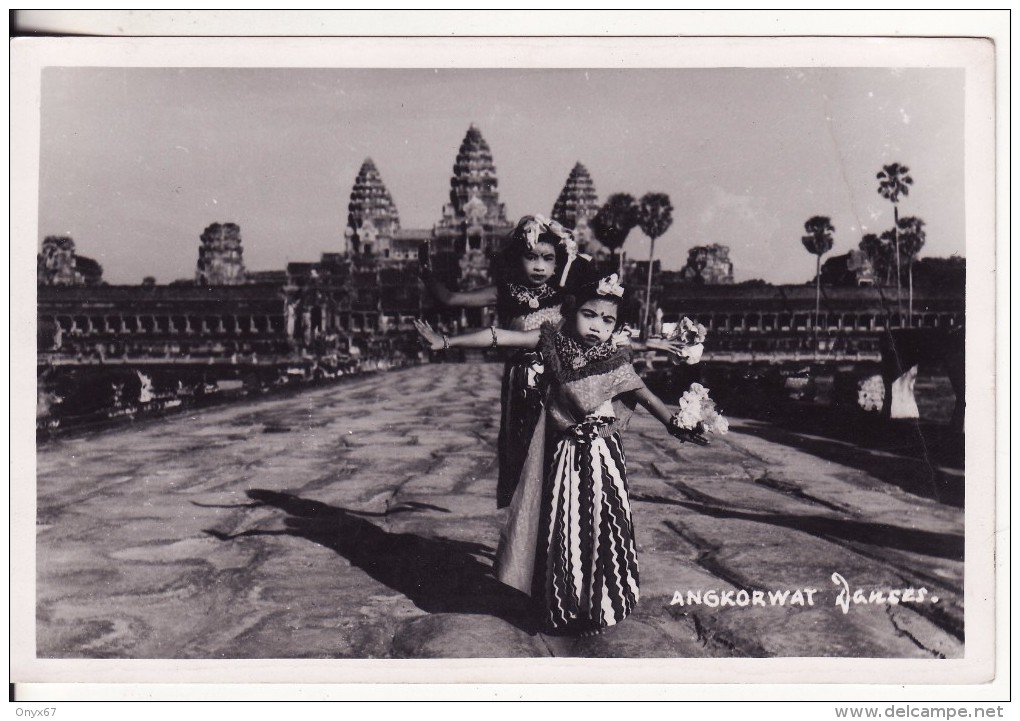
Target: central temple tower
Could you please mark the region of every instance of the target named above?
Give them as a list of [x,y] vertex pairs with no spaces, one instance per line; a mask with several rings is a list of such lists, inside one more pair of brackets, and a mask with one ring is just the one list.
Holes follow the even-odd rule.
[[500,248],[504,239],[515,225],[506,218],[505,207],[499,200],[497,175],[490,148],[477,127],[471,124],[459,148],[451,179],[450,202],[444,206],[442,217],[433,229],[434,252],[438,254],[451,253],[459,257],[463,279],[468,287],[487,284],[486,272],[489,255]]

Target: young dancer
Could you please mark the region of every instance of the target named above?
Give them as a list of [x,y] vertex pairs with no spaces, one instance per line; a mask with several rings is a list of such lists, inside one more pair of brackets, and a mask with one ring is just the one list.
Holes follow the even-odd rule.
[[588,635],[618,623],[631,613],[639,597],[638,570],[624,456],[620,434],[636,404],[644,407],[678,439],[704,442],[701,438],[672,425],[670,410],[647,389],[632,367],[630,348],[615,344],[612,335],[617,330],[624,291],[615,274],[582,288],[563,305],[563,320],[526,331],[491,328],[454,337],[439,334],[419,320],[415,327],[433,349],[497,346],[541,350],[545,361],[547,381],[544,409],[534,427],[497,554],[496,574],[500,581],[531,595],[541,621],[549,630]]
[[[448,289],[434,277],[427,252],[419,257],[422,281],[432,296],[441,304],[448,307],[496,307],[500,328],[517,331],[538,330],[544,322],[560,322],[563,298],[582,285],[596,279],[594,266],[587,257],[579,253],[572,232],[557,222],[549,220],[540,215],[526,215],[521,218],[492,265],[493,285],[469,291],[455,292]],[[542,411],[542,377],[544,366],[541,352],[533,348],[520,348],[505,361],[501,393],[501,419],[498,440],[499,474],[497,484],[497,508],[510,505],[520,475],[534,427]],[[652,340],[641,346],[661,350],[680,356],[681,350],[677,345],[661,340]],[[630,333],[619,332],[614,339],[617,344],[639,346],[630,340]]]

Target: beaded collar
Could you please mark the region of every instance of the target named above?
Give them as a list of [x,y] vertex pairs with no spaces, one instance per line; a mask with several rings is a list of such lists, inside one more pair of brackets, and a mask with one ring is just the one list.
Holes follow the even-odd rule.
[[560,330],[564,321],[557,323],[546,323],[542,325],[540,346],[553,377],[564,383],[574,382],[591,376],[605,374],[631,362],[632,356],[629,347],[615,347],[611,340],[591,348],[585,348],[580,344],[568,337]]
[[577,371],[594,362],[605,360],[617,353],[618,349],[614,344],[611,339],[591,347],[586,347],[563,332],[558,332],[554,338],[555,349],[561,363],[567,368]]
[[553,338],[553,344],[559,364],[566,373],[572,375],[576,372],[586,376],[588,370],[601,371],[605,361],[621,357],[620,350],[613,343],[612,339],[603,343],[587,348],[571,338],[565,332],[559,331]]
[[518,303],[533,309],[538,309],[542,301],[557,295],[557,290],[548,285],[544,285],[538,288],[533,288],[512,282],[508,282],[507,287],[509,295]]

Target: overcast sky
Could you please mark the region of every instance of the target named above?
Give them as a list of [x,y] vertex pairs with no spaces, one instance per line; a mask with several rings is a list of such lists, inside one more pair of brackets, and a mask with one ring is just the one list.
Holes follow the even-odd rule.
[[[929,238],[922,255],[965,254],[963,70],[945,69],[409,70],[46,68],[42,85],[39,242],[45,235],[72,235],[79,253],[99,260],[107,282],[132,284],[151,274],[161,283],[194,276],[200,233],[211,222],[235,222],[241,226],[246,266],[251,270],[282,269],[288,261],[315,261],[323,251],[342,251],[347,201],[361,162],[372,156],[395,201],[403,228],[432,228],[447,201],[453,161],[469,124],[475,122],[493,150],[501,199],[511,220],[529,212],[548,214],[575,161],[588,166],[601,201],[612,192],[667,192],[675,208],[673,227],[657,242],[656,253],[671,270],[681,268],[692,245],[728,244],[738,281],[758,277],[777,283],[806,281],[814,275],[814,260],[799,243],[806,218],[827,214],[836,228],[833,254],[856,247],[862,234],[892,227],[893,207],[877,194],[876,172],[893,161],[909,165],[915,186],[900,205],[900,215],[924,218]],[[648,240],[635,228],[624,249],[647,258]]]

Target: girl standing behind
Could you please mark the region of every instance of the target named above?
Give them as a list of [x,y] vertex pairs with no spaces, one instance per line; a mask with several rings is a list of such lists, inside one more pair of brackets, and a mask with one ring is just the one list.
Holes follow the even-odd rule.
[[543,623],[549,630],[588,635],[618,623],[631,613],[639,597],[639,574],[621,434],[636,404],[642,405],[677,438],[704,442],[701,438],[676,427],[666,406],[647,389],[632,367],[630,349],[613,342],[624,292],[615,275],[583,288],[565,304],[563,322],[543,324],[539,330],[517,331],[492,328],[451,338],[435,333],[426,323],[417,322],[418,331],[432,348],[499,346],[541,350],[546,363],[548,379],[545,409],[536,423],[497,552],[496,574],[500,581],[530,595]]
[[[558,223],[537,215],[528,215],[521,218],[493,265],[494,285],[463,292],[452,292],[435,279],[426,254],[421,261],[421,277],[430,294],[441,304],[448,307],[496,307],[500,327],[516,331],[538,330],[544,322],[558,322],[565,288],[577,278],[588,275],[589,261],[577,253],[577,246],[570,232]],[[498,441],[499,474],[497,484],[497,508],[503,508],[510,504],[520,474],[534,426],[541,412],[541,377],[543,366],[541,355],[533,349],[519,349],[505,361],[501,393],[501,417]]]

